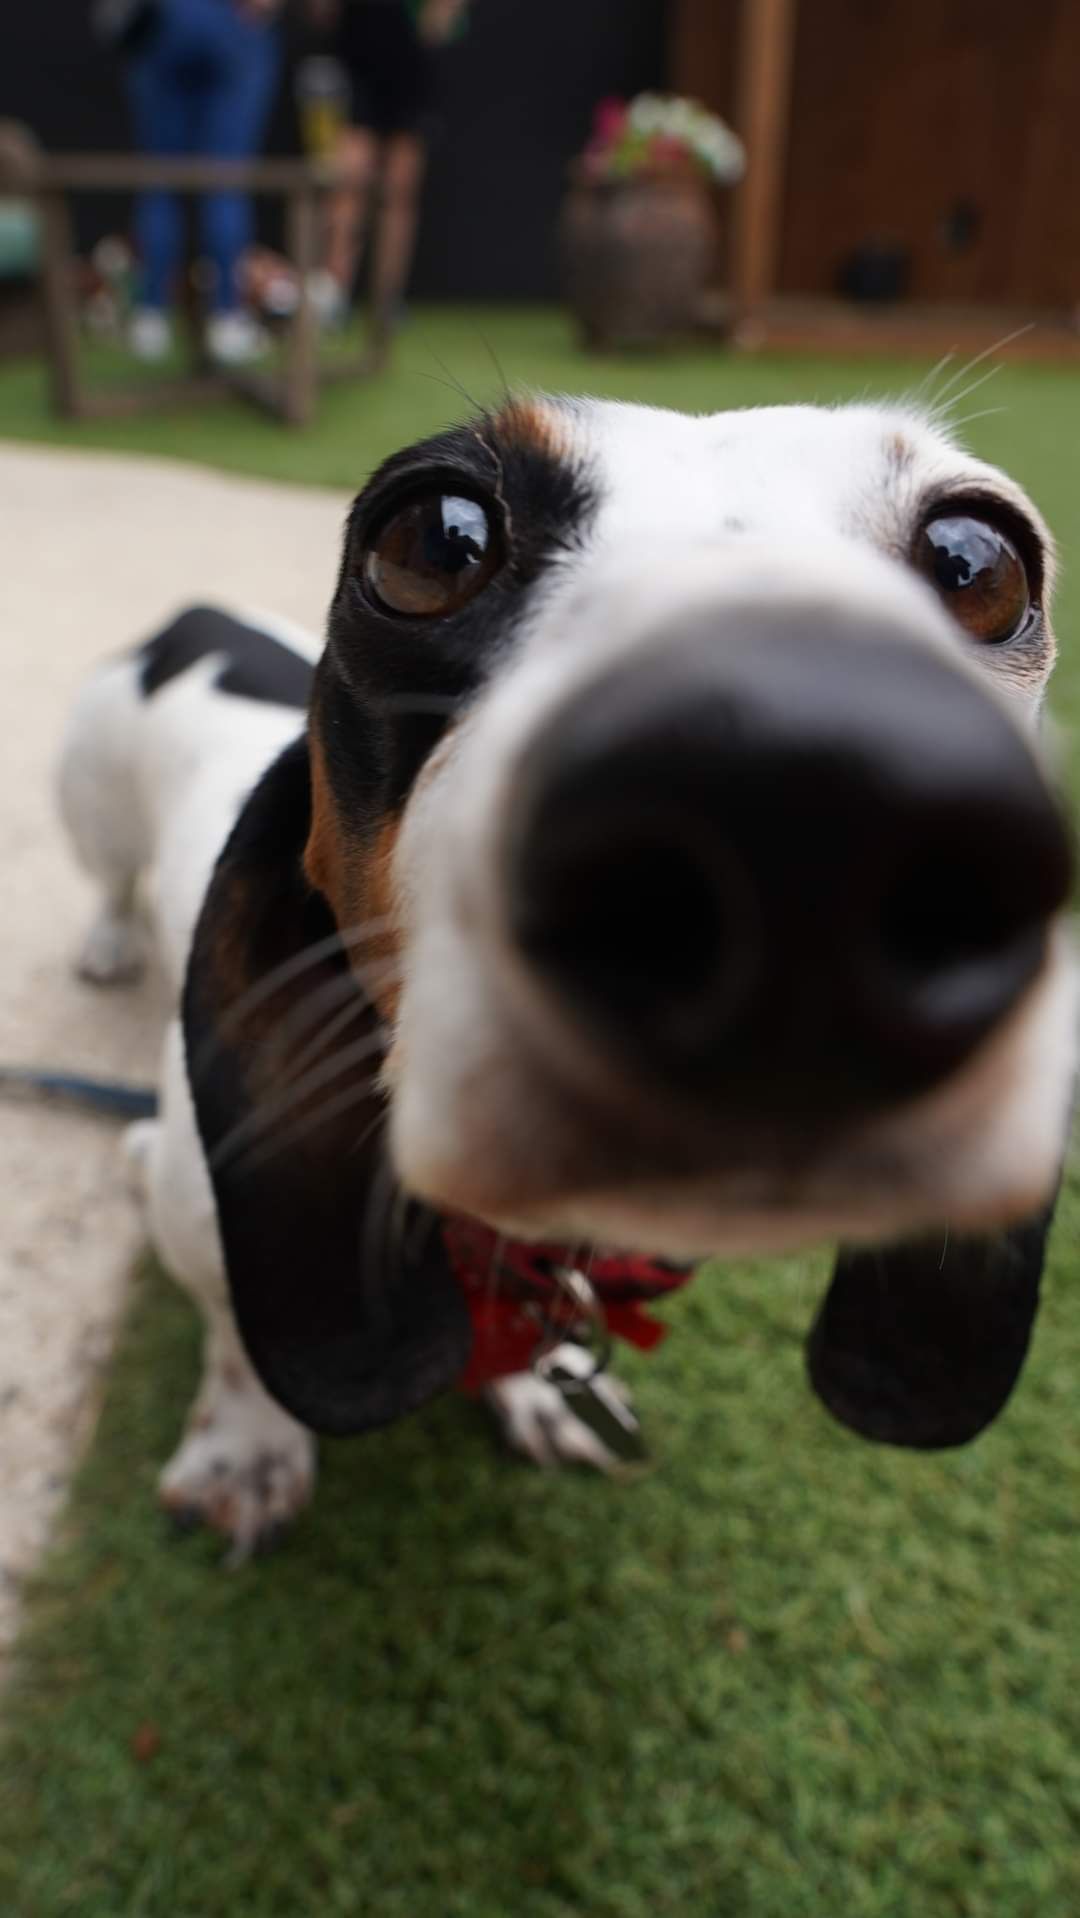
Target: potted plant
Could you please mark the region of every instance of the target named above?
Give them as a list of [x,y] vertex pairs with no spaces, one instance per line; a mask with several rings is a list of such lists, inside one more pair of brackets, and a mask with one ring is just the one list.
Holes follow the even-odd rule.
[[717,242],[715,187],[730,185],[741,177],[745,162],[743,146],[725,123],[693,100],[644,92],[631,101],[605,100],[597,106],[592,136],[573,170],[559,230],[565,291],[588,347],[646,347],[670,342],[692,328]]

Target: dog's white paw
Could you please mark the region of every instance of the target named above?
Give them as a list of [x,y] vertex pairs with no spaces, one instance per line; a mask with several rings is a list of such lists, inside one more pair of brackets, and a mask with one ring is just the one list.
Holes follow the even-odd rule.
[[314,1436],[267,1396],[252,1374],[226,1367],[203,1392],[195,1405],[180,1446],[161,1474],[158,1493],[163,1507],[179,1526],[207,1525],[231,1543],[227,1561],[232,1566],[273,1545],[310,1500],[315,1484],[316,1456]]
[[[628,1459],[608,1445],[593,1427],[575,1413],[571,1400],[551,1381],[532,1371],[510,1374],[490,1384],[485,1395],[509,1445],[541,1467],[550,1469],[567,1463],[584,1465],[608,1474],[624,1470]],[[551,1366],[585,1380],[593,1372],[593,1356],[579,1345],[567,1342],[550,1355]],[[602,1386],[618,1405],[628,1409],[631,1401],[626,1387],[609,1373],[603,1373]],[[631,1413],[627,1423],[637,1426]]]
[[114,986],[132,984],[138,980],[144,970],[146,954],[143,930],[138,920],[105,910],[94,922],[87,935],[77,963],[79,977],[95,985]]

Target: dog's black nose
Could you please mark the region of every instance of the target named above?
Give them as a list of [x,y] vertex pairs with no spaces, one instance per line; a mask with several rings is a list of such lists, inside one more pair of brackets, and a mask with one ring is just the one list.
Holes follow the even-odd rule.
[[588,1029],[640,1069],[693,1093],[736,1100],[747,1110],[844,1111],[925,1090],[957,1067],[1008,1013],[1042,965],[1049,918],[1063,905],[1070,883],[1070,844],[1063,821],[1017,728],[969,672],[897,630],[848,630],[833,616],[781,621],[764,610],[747,612],[733,633],[712,632],[621,664],[550,718],[525,753],[507,830],[507,883],[512,934],[521,952]]

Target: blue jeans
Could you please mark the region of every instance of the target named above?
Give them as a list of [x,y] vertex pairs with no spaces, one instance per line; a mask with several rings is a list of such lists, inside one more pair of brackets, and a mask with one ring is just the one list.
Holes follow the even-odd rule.
[[[160,0],[160,13],[151,38],[130,65],[130,89],[137,143],[146,154],[248,159],[257,153],[273,99],[279,59],[279,36],[275,26],[249,21],[231,0]],[[143,268],[142,303],[160,309],[168,304],[179,267],[183,236],[181,209],[175,194],[154,190],[138,197],[134,227]],[[229,192],[206,195],[201,206],[201,242],[215,269],[213,304],[217,311],[229,311],[238,302],[237,268],[253,232],[252,207],[247,195]]]

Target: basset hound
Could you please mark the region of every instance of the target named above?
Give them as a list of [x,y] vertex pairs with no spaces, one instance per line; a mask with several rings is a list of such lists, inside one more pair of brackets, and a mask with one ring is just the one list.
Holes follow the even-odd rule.
[[100,983],[130,978],[142,959],[146,909],[179,1006],[166,1041],[158,1117],[133,1131],[155,1246],[206,1315],[206,1375],[161,1492],[167,1507],[217,1526],[243,1555],[290,1520],[312,1492],[315,1432],[356,1433],[396,1418],[464,1379],[487,1392],[512,1443],[539,1461],[612,1465],[618,1450],[574,1393],[604,1378],[609,1420],[625,1402],[582,1333],[595,1320],[643,1339],[640,1306],[702,1257],[839,1243],[835,1277],[809,1337],[809,1378],[829,1409],[864,1435],[911,1446],[959,1444],[992,1419],[1011,1390],[1027,1345],[1068,1127],[1075,1060],[1075,978],[1064,926],[1072,848],[1037,726],[1052,659],[1052,541],[1026,494],[912,406],[774,407],[700,417],[590,400],[523,398],[391,457],[350,512],[324,649],[277,622],[198,605],[89,680],[70,722],[59,772],[60,805],[78,856],[104,892],[80,968]]

